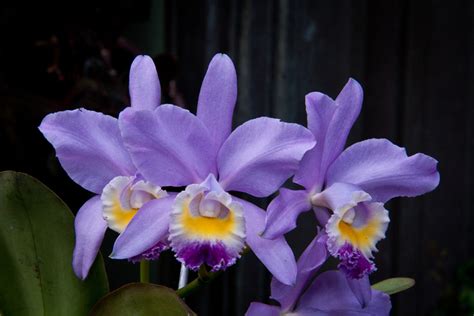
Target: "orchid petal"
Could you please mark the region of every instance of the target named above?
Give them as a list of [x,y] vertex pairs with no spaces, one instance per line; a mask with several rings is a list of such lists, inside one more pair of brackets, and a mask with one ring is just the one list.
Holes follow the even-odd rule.
[[294,284],[296,279],[296,273],[297,271],[295,259],[291,249],[283,236],[273,240],[263,238],[258,234],[264,229],[265,211],[251,203],[234,197],[234,199],[238,201],[243,205],[246,227],[246,241],[248,245],[259,259],[273,275],[276,278],[281,282],[288,285]]
[[350,78],[335,100],[337,107],[329,127],[328,132],[329,141],[328,145],[332,144],[335,148],[330,148],[331,152],[328,152],[328,156],[335,157],[343,150],[349,133],[361,110],[363,99],[363,90],[360,84],[352,78]]
[[308,286],[308,282],[313,278],[315,274],[327,259],[328,255],[326,248],[326,241],[327,237],[323,230],[321,231],[308,246],[298,260],[297,265],[298,273],[296,282],[292,287],[281,283],[277,279],[273,278],[271,284],[271,298],[277,300],[281,305],[282,310],[287,311],[292,310],[303,291]]
[[313,273],[317,272],[324,263],[328,257],[327,248],[326,250],[327,235],[325,231],[321,230],[301,255],[298,260],[297,265],[299,273]]
[[314,146],[314,138],[309,130],[299,125],[282,122],[276,119],[263,117],[248,121],[236,129],[223,144],[218,154],[218,165],[220,182],[227,191],[232,190],[243,192],[259,197],[264,197],[273,193],[297,170],[299,163],[305,152]]
[[303,212],[311,209],[311,205],[307,191],[301,190],[295,191],[283,188],[282,188],[279,195],[270,203],[267,209],[265,225],[265,229],[261,236],[265,238],[272,239],[283,235],[296,227],[296,221],[299,215]]
[[313,205],[313,210],[316,218],[318,222],[321,227],[325,227],[327,223],[330,218],[331,214],[328,209],[324,207],[320,207],[316,206]]
[[318,309],[310,308],[298,308],[290,315],[305,316],[359,316],[364,315],[373,316],[377,315],[378,316],[378,314],[367,313],[363,311],[345,310],[336,310],[326,311]]
[[345,275],[338,271],[326,271],[318,276],[299,301],[299,308],[310,308],[330,312],[338,312],[342,313],[349,312],[355,313],[358,312],[369,315],[389,315],[391,305],[389,296],[384,293],[372,290],[372,297],[368,305],[364,307],[360,304],[358,300],[348,285]]
[[218,54],[213,57],[210,63],[202,84],[198,102],[197,112],[197,116],[208,128],[217,148],[221,145],[230,134],[232,127],[232,118],[237,96],[237,78],[235,68],[230,58],[224,54]]
[[148,180],[163,186],[184,186],[189,184],[202,182],[214,169],[215,154],[208,131],[201,121],[187,110],[171,105],[161,105],[154,111],[137,111],[130,108],[123,111],[120,116],[119,121],[124,141],[140,173]]
[[400,196],[414,197],[433,190],[439,184],[439,174],[437,171],[437,161],[430,157],[419,153],[412,156],[407,156],[405,149],[397,146],[385,139],[371,139],[354,144],[346,149],[337,159],[328,170],[327,180],[328,186],[336,182],[344,182],[353,184],[358,186],[371,195],[374,201],[386,202],[392,198]]
[[135,175],[135,168],[126,149],[123,144],[116,118],[104,114],[83,109],[70,111],[65,111],[49,114],[43,120],[39,129],[56,150],[56,154],[62,166],[73,180],[86,189],[95,193],[100,194],[105,185],[116,176],[122,175]]
[[102,203],[99,196],[94,196],[83,205],[78,212],[75,219],[75,233],[76,237],[75,242],[75,246],[73,254],[73,268],[77,277],[84,280],[87,276],[92,265],[93,264],[98,253],[108,225],[102,217]]
[[323,184],[327,169],[342,151],[344,147],[349,133],[360,112],[363,98],[363,91],[358,82],[351,78],[346,84],[334,102],[337,108],[334,111],[330,98],[320,94],[310,94],[307,99],[308,125],[316,136],[316,140],[319,144],[315,146],[314,152],[310,151],[303,159],[302,164],[295,178],[295,182],[304,186],[308,190],[317,189],[321,189]]
[[372,295],[372,291],[369,279],[367,275],[360,279],[357,279],[347,278],[348,285],[359,302],[362,307],[364,307],[368,306],[371,300]]
[[156,68],[151,57],[144,55],[140,55],[135,58],[131,66],[129,78],[129,90],[131,102],[131,106],[137,109],[146,110],[153,110],[160,105],[161,99],[161,87]]
[[273,306],[257,302],[252,302],[249,307],[246,313],[245,312],[245,316],[279,316],[280,314],[280,310],[277,306]]
[[141,254],[155,245],[164,238],[168,233],[170,219],[170,215],[175,196],[171,195],[169,196],[152,200],[146,203],[137,213],[130,222],[124,232],[120,234],[115,243],[110,257],[114,259],[122,259],[131,258]]
[[299,168],[297,172],[295,173],[294,182],[303,186],[310,192],[315,186],[322,186],[323,184],[326,170],[322,169],[321,162],[322,156],[325,150],[330,150],[326,148],[332,144],[326,142],[326,138],[328,129],[337,106],[334,100],[329,97],[328,96],[318,92],[308,93],[305,98],[308,126],[308,127],[315,137],[316,145],[304,155]]

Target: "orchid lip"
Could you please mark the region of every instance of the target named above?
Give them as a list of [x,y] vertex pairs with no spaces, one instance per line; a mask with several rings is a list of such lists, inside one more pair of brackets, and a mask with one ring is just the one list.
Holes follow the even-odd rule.
[[187,186],[185,190],[177,195],[173,208],[171,218],[169,240],[178,260],[182,262],[189,268],[194,270],[198,269],[201,264],[208,264],[214,271],[223,269],[235,263],[245,245],[245,224],[241,204],[233,200],[232,196],[223,190],[213,175],[210,175],[204,182]]
[[111,180],[104,188],[101,197],[103,208],[103,217],[109,228],[119,233],[122,233],[139,209],[146,203],[153,199],[161,198],[167,196],[167,192],[155,185],[136,176],[118,176]]
[[372,202],[372,203],[363,202],[351,208],[344,210],[337,210],[330,218],[326,226],[329,238],[330,251],[334,254],[345,244],[349,244],[358,249],[368,258],[372,257],[372,252],[377,250],[375,246],[377,242],[385,237],[385,232],[388,226],[389,221],[388,212],[381,203]]
[[375,271],[376,267],[370,259],[373,257],[372,252],[377,250],[375,246],[378,241],[385,237],[385,232],[389,223],[388,212],[384,208],[382,203],[372,203],[362,202],[354,207],[341,211],[335,212],[328,221],[326,228],[328,235],[327,245],[329,250],[332,255],[340,260],[338,267],[341,270],[349,277],[353,279],[359,279]]

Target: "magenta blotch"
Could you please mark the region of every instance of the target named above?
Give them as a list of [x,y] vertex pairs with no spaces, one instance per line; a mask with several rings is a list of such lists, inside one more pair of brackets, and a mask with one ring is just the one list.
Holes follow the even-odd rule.
[[354,248],[350,244],[346,244],[338,250],[336,257],[341,261],[337,267],[342,271],[348,276],[353,279],[359,279],[377,270],[373,262],[366,258],[359,250]]

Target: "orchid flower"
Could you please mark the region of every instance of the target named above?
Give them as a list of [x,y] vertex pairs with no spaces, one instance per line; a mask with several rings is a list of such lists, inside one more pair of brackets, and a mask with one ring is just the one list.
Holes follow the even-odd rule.
[[331,254],[340,260],[339,268],[353,278],[361,278],[376,269],[371,259],[376,248],[376,243],[384,237],[389,221],[388,211],[384,207],[384,203],[395,197],[403,196],[412,197],[426,193],[437,187],[439,180],[436,160],[420,153],[408,157],[405,150],[384,139],[371,139],[359,142],[342,151],[349,132],[361,109],[363,94],[362,87],[351,78],[335,100],[321,93],[315,92],[306,95],[306,109],[308,117],[308,127],[314,135],[317,142],[316,146],[305,154],[300,166],[292,181],[304,187],[304,190],[295,190],[281,189],[279,195],[269,205],[263,234],[265,238],[277,238],[296,227],[296,219],[301,212],[313,209],[320,223],[324,227],[328,235],[327,246]]
[[[39,128],[48,141],[53,145],[60,163],[72,180],[87,190],[96,194],[83,205],[78,212],[75,221],[76,240],[73,256],[73,267],[76,275],[81,279],[85,279],[97,255],[107,227],[119,233],[123,233],[134,216],[142,210],[153,206],[153,201],[159,199],[165,203],[173,198],[154,183],[148,181],[138,173],[123,143],[117,119],[100,113],[83,109],[48,114],[43,120]],[[156,69],[151,58],[147,56],[138,56],[131,65],[129,87],[132,107],[150,112],[160,104],[160,85]],[[161,250],[168,248],[167,240],[159,241],[130,260],[155,259]]]
[[312,315],[378,315],[389,315],[391,307],[390,299],[387,294],[371,289],[369,281],[367,276],[359,280],[352,280],[339,271],[327,271],[322,273],[315,278],[314,277],[328,256],[326,248],[327,236],[322,230],[299,258],[297,265],[298,269],[297,280],[295,284],[291,286],[283,284],[273,277],[271,285],[271,298],[279,302],[280,306],[269,305],[256,302],[251,303],[246,314],[248,316]]
[[[160,105],[153,113],[129,108],[120,114],[119,123],[124,141],[138,170],[146,179],[164,186],[181,187],[171,207],[168,202],[157,200],[153,207],[138,212],[129,225],[129,229],[119,236],[114,246],[112,257],[117,259],[135,256],[164,238],[169,231],[169,241],[177,259],[190,269],[196,270],[202,265],[208,265],[213,271],[222,270],[235,263],[246,244],[252,249],[257,256],[280,281],[286,284],[294,283],[296,275],[296,263],[292,252],[283,236],[270,240],[262,238],[258,235],[264,229],[265,212],[260,208],[229,193],[233,191],[243,192],[258,197],[265,197],[278,190],[285,180],[294,174],[305,152],[315,145],[314,136],[301,125],[285,123],[275,119],[263,117],[248,121],[231,132],[233,112],[237,96],[237,80],[234,65],[227,55],[217,54],[210,63],[202,84],[198,101],[197,115],[173,105]],[[165,212],[169,212],[170,216],[156,221],[152,219]]]

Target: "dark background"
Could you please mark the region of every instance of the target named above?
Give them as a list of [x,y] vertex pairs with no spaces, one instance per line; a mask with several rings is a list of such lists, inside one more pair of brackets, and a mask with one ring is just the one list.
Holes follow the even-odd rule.
[[[238,73],[239,95],[235,118],[237,123],[262,115],[274,116],[292,122],[305,123],[304,95],[311,91],[322,91],[334,98],[350,76],[362,83],[365,93],[363,110],[350,136],[350,144],[366,138],[383,137],[407,148],[409,154],[424,152],[439,160],[441,183],[436,191],[415,199],[400,199],[389,203],[391,222],[386,239],[381,242],[376,260],[379,270],[371,277],[374,282],[392,276],[406,276],[416,278],[415,288],[393,297],[393,315],[468,315],[474,312],[473,224],[472,206],[474,149],[474,1],[249,1],[127,1],[101,2],[73,1],[60,5],[27,5],[20,2],[0,8],[0,170],[11,169],[30,173],[51,187],[75,212],[90,195],[70,180],[56,161],[52,148],[42,137],[36,127],[47,113],[81,106],[115,115],[129,102],[127,89],[128,69],[135,55],[145,53],[155,57],[167,101],[178,103],[194,111],[200,85],[208,63],[216,52],[225,52],[233,59]],[[243,315],[252,300],[268,301],[270,276],[251,253],[242,259],[199,294],[195,294],[186,301],[199,315]],[[105,259],[112,289],[138,279],[138,265]],[[153,267],[153,281],[173,287],[177,285],[179,266],[168,252]],[[300,218],[298,229],[287,235],[297,254],[301,252],[314,235],[315,221],[309,212]],[[116,236],[109,232],[102,250],[106,257]]]

